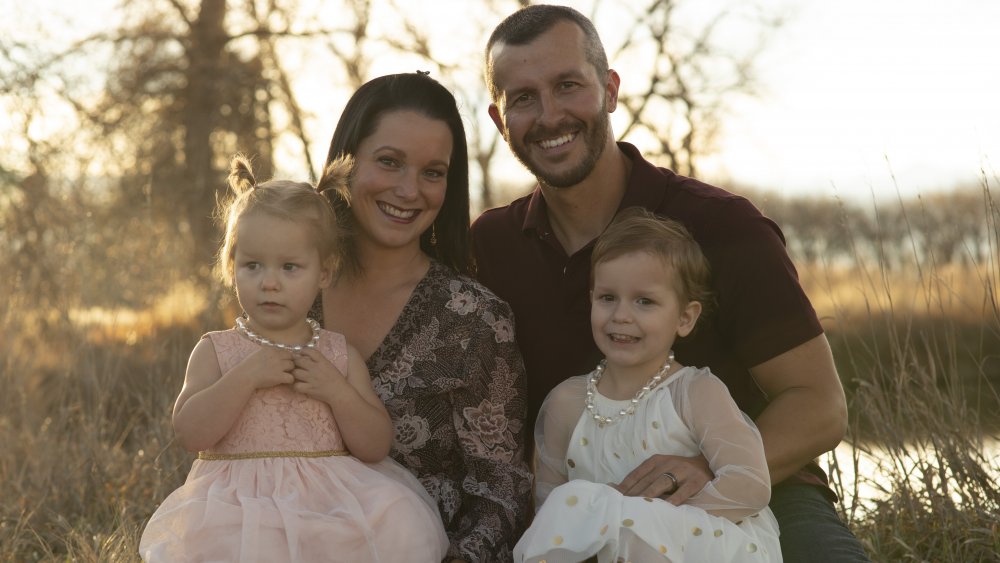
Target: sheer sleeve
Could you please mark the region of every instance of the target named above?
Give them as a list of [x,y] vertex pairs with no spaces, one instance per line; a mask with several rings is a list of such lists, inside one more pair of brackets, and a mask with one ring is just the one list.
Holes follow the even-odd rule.
[[749,417],[739,410],[723,382],[705,369],[701,369],[680,380],[674,393],[678,414],[692,431],[715,476],[698,494],[690,498],[687,503],[701,508],[712,514],[736,521],[765,509],[770,499],[770,479],[760,433]]
[[568,480],[566,466],[566,453],[575,428],[583,411],[586,388],[586,376],[578,376],[566,380],[551,391],[542,404],[536,423],[534,438],[535,444],[535,506],[537,511],[553,489]]

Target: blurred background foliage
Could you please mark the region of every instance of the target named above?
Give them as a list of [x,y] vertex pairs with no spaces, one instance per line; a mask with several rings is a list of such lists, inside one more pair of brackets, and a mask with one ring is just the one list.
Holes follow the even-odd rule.
[[[486,116],[488,97],[482,83],[482,46],[492,26],[521,3],[491,0],[455,4],[471,14],[459,37],[433,37],[419,6],[392,0],[120,0],[97,25],[83,26],[79,7],[42,13],[0,37],[0,256],[6,275],[0,277],[0,493],[0,560],[132,560],[143,523],[163,498],[182,481],[192,458],[173,444],[169,415],[191,347],[203,331],[228,326],[234,313],[232,297],[208,277],[218,234],[211,216],[232,153],[252,154],[259,178],[288,174],[305,179],[317,172],[342,105],[352,90],[378,74],[426,69],[455,92],[466,118],[476,210],[502,204],[531,188],[512,173],[509,152]],[[997,178],[984,173],[979,184],[947,186],[914,198],[874,193],[870,202],[778,195],[753,186],[725,185],[748,197],[781,226],[806,287],[828,331],[851,404],[851,449],[826,460],[844,502],[839,506],[876,560],[993,561],[1000,546],[995,385],[1000,381],[1000,281]],[[649,72],[626,75],[614,129],[662,165],[693,176],[715,149],[716,134],[734,99],[757,94],[757,59],[785,18],[738,2],[693,26],[679,18],[693,0],[646,0],[627,3],[597,0],[586,10],[599,23],[612,14],[626,31],[620,43],[607,45],[613,66],[624,59]],[[739,52],[728,51],[716,40],[735,21],[752,32]],[[952,541],[956,529],[969,532],[962,542]],[[862,464],[873,451],[875,469]]]

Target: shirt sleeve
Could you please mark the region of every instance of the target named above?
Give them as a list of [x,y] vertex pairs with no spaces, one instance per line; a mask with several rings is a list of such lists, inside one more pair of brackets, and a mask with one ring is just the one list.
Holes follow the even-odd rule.
[[542,404],[536,423],[534,436],[535,450],[534,458],[535,462],[535,508],[540,508],[551,491],[569,480],[566,464],[568,446],[583,410],[586,387],[586,377],[577,376],[565,381],[551,391]]
[[451,531],[452,541],[449,557],[482,562],[511,560],[513,547],[526,525],[531,486],[531,474],[524,458],[524,433],[526,384],[523,363],[514,339],[513,317],[507,305],[491,296],[487,301],[487,311],[481,311],[465,348],[463,371],[466,385],[454,392],[452,416],[460,444],[466,475],[462,485],[462,504],[457,514],[458,528]]
[[715,477],[697,494],[688,500],[688,504],[702,508],[711,514],[737,521],[766,508],[770,498],[770,480],[761,435],[751,419],[738,409],[724,384],[705,368],[682,379],[674,395],[680,417],[691,430]]
[[763,215],[748,201],[742,198],[734,198],[718,208],[719,221],[725,221],[714,230],[703,232],[699,242],[711,264],[714,294],[718,301],[717,320],[719,328],[744,366],[754,366],[773,358],[815,337],[823,332],[814,310],[798,279],[798,274],[785,248],[783,235],[775,223]]

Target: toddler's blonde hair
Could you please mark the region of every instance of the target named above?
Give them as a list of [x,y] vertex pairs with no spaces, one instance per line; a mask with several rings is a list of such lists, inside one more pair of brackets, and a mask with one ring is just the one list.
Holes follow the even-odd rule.
[[322,261],[332,269],[338,268],[342,257],[342,233],[330,203],[320,192],[327,189],[342,190],[349,181],[354,162],[349,158],[338,159],[327,166],[318,185],[314,187],[310,183],[281,180],[272,180],[258,184],[253,174],[250,160],[242,155],[236,155],[231,160],[228,181],[232,194],[218,204],[217,217],[224,229],[224,234],[215,265],[215,274],[227,287],[234,287],[234,260],[236,247],[238,243],[238,227],[240,219],[251,214],[261,213],[276,218],[292,221],[305,227],[311,234]]

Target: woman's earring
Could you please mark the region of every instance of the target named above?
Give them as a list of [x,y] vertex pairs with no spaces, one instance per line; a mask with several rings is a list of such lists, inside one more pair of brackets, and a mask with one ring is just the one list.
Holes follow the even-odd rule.
[[432,233],[429,242],[432,247],[436,246],[437,242],[436,233],[436,224],[432,224]]

